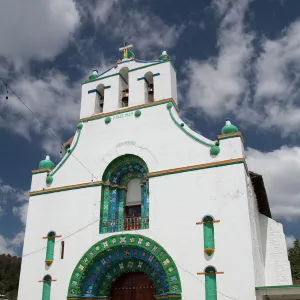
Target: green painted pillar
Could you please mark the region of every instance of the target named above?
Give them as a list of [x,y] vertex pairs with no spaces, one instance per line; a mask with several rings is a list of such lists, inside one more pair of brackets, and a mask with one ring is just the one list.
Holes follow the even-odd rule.
[[214,252],[215,248],[214,235],[214,225],[212,217],[208,216],[203,219],[204,224],[203,225],[204,244],[204,251],[207,255],[211,256]]
[[43,279],[48,281],[43,282],[42,300],[50,300],[51,284],[51,277],[50,279],[46,278],[48,279]]
[[55,232],[50,232],[49,234],[48,232],[47,239],[46,256],[45,261],[47,265],[51,265],[53,261],[54,257],[55,238]]

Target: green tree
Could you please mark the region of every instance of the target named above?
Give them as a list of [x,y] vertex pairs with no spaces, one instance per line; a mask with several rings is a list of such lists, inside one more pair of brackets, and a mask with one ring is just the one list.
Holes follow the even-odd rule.
[[300,280],[300,240],[298,239],[296,239],[293,244],[294,244],[293,248],[290,248],[288,252],[289,262],[290,260],[292,276],[293,280]]

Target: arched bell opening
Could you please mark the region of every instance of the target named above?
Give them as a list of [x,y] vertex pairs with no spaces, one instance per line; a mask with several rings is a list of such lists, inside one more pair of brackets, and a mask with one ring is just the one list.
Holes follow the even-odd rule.
[[121,93],[120,94],[119,107],[128,107],[129,103],[129,71],[128,67],[124,67],[120,70],[119,74],[120,80],[120,89]]
[[104,102],[105,98],[104,91],[105,89],[104,84],[99,84],[96,89],[96,93],[95,110],[95,114],[98,113],[102,113],[104,110]]
[[154,101],[154,86],[153,73],[151,72],[147,72],[144,77],[145,79],[145,95],[146,103],[149,103]]

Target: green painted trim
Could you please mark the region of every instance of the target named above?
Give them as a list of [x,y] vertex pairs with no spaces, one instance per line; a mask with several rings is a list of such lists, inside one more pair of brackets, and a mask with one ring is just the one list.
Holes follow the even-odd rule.
[[[173,99],[170,99],[166,100],[159,100],[162,102],[153,102],[149,103],[143,107],[144,106],[136,106],[129,109],[118,111],[113,112],[111,113],[107,113],[104,115],[97,115],[86,118],[87,119],[83,118],[82,120],[79,121],[83,122],[87,122],[100,119],[117,115],[128,112],[134,111],[138,109],[138,110],[145,109],[151,107],[165,104],[174,102],[174,100]],[[174,106],[176,109],[177,111],[177,108],[174,104]]]
[[[172,112],[172,105],[171,107],[168,103],[167,108],[168,110],[171,118],[178,128],[180,128],[183,132],[196,141],[204,145],[212,148],[215,149],[215,147],[219,147],[215,145],[216,144],[206,142],[200,139],[191,133],[187,130],[185,128],[186,125],[182,122],[183,123],[179,123],[175,118]],[[219,151],[216,151],[217,155]]]
[[[158,61],[155,63],[147,65],[140,67],[135,68],[127,71],[130,72],[134,72],[134,71],[150,67],[156,65],[163,64],[161,63],[171,62],[172,65],[176,73],[176,69],[173,64],[171,60],[167,60],[165,61]],[[90,80],[82,82],[82,85],[85,84],[101,80],[111,77],[116,76],[121,74],[119,73],[120,72],[116,73],[102,77],[97,78],[93,80]]]
[[258,290],[269,289],[275,289],[273,288],[279,289],[294,288],[300,288],[300,284],[297,284],[293,285],[288,285],[272,286],[263,286],[257,287],[254,289]]
[[62,187],[58,188],[49,189],[49,190],[46,189],[38,191],[34,191],[29,193],[31,197],[44,194],[48,194],[53,193],[66,191],[79,189],[83,188],[87,188],[97,186],[107,186],[112,187],[121,190],[123,190],[127,188],[122,186],[117,186],[108,182],[104,182],[100,181],[101,182],[93,182],[84,184],[67,186]]
[[[230,162],[223,162],[218,164],[218,163],[210,165],[201,165],[180,170],[169,171],[167,170],[157,174],[154,174],[148,173],[148,177],[151,178],[162,176],[175,174],[185,172],[193,171],[218,167],[233,165],[238,164],[245,163],[244,159],[239,159],[241,160]],[[58,192],[62,192],[65,191],[91,187],[104,185],[102,186],[109,186],[116,187],[116,186],[112,185],[111,186],[109,182],[95,182],[91,183],[81,184],[77,186],[68,186],[57,188],[55,188],[47,190],[47,189],[43,190],[30,192],[30,197]],[[123,189],[123,187],[117,187],[119,189]]]
[[49,175],[53,177],[58,170],[63,166],[66,161],[70,156],[75,149],[78,143],[81,133],[81,132],[83,125],[84,124],[80,123],[77,126],[77,132],[78,132],[77,136],[76,141],[73,147],[70,149],[68,151],[64,156],[60,162],[49,174]]
[[151,173],[148,175],[149,177],[150,178],[162,176],[169,175],[186,172],[212,168],[226,166],[238,164],[245,164],[245,163],[244,159],[240,159],[242,160],[225,163],[218,163],[211,165],[205,165],[201,166],[201,165],[194,167],[187,168],[180,170],[169,171],[167,170],[157,174],[151,174]]

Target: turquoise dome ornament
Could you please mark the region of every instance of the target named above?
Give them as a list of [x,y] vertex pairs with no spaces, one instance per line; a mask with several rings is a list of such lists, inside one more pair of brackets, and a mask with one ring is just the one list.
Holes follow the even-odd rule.
[[222,129],[222,134],[228,134],[235,133],[239,131],[237,127],[235,125],[231,124],[230,120],[228,117],[226,120],[226,124]]
[[39,169],[48,169],[52,170],[54,167],[54,163],[50,160],[50,156],[48,154],[45,159],[41,161],[40,161],[39,165]]
[[98,77],[98,70],[93,70],[93,71],[91,75],[89,75],[89,80],[92,80]]
[[169,54],[168,56],[167,51],[164,50],[160,56],[159,55],[159,60],[165,61],[166,60],[170,59]]

